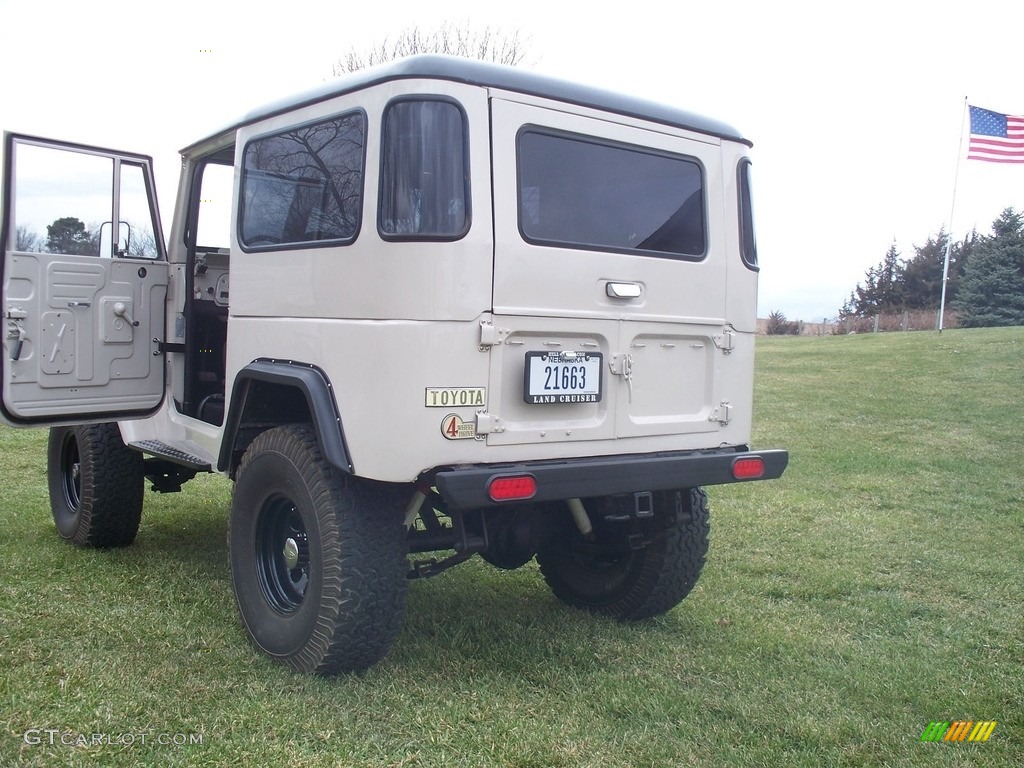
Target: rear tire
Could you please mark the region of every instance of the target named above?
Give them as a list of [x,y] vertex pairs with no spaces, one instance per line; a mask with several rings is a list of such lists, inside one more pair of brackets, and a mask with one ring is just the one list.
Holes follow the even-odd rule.
[[142,454],[124,445],[116,423],[54,428],[50,431],[48,446],[48,480],[51,511],[60,536],[78,546],[100,548],[128,546],[134,542],[140,525],[144,493],[144,463]]
[[587,499],[583,502],[595,526],[596,542],[586,541],[574,526],[562,535],[547,542],[536,555],[542,574],[555,596],[566,604],[624,620],[638,620],[665,613],[679,603],[695,586],[704,563],[708,547],[709,517],[706,494],[701,488],[653,493],[654,519],[648,522],[651,541],[640,549],[612,545],[617,527],[626,523],[606,523],[597,514],[596,500]]
[[365,669],[384,657],[399,634],[404,620],[407,583],[406,545],[402,506],[408,495],[406,487],[374,482],[341,473],[323,458],[314,432],[307,426],[285,426],[262,433],[249,446],[238,469],[231,506],[228,543],[232,583],[243,625],[255,648],[296,671],[325,675]]

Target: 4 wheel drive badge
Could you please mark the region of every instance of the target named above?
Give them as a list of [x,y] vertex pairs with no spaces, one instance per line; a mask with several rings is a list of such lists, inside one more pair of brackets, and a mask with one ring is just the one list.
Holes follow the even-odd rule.
[[445,416],[441,424],[441,431],[443,436],[448,440],[471,439],[476,437],[476,426],[475,421],[465,421],[457,414],[452,413]]

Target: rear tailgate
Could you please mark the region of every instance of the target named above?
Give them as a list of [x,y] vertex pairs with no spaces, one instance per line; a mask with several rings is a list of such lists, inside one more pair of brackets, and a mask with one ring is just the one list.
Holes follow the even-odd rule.
[[[495,343],[492,348],[489,417],[480,424],[490,445],[602,440],[629,437],[710,433],[721,429],[722,348],[729,340],[726,316],[726,238],[712,234],[725,232],[720,139],[677,130],[645,130],[639,126],[494,97],[492,101],[495,232],[493,299]],[[718,445],[722,439],[704,434],[704,445]],[[592,377],[600,370],[599,388]]]

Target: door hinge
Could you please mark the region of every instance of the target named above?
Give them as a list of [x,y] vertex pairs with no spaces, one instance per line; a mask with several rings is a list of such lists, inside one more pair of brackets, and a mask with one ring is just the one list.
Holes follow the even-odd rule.
[[712,422],[717,422],[724,427],[730,422],[732,406],[728,401],[722,401],[719,405],[711,411],[708,420]]
[[716,347],[723,351],[726,355],[730,354],[734,347],[735,330],[730,327],[726,327],[721,334],[713,337],[713,341]]
[[152,355],[157,356],[168,353],[186,353],[186,346],[184,342],[167,342],[155,337],[151,340],[156,347]]

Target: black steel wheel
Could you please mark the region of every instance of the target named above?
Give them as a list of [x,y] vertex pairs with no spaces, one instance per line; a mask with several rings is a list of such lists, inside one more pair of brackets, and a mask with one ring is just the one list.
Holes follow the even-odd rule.
[[100,548],[127,546],[134,542],[140,525],[144,492],[144,464],[142,455],[123,444],[117,424],[106,424],[54,428],[50,431],[48,447],[48,480],[51,509],[58,533],[65,539],[77,545]]
[[309,582],[311,566],[308,535],[296,506],[286,495],[269,499],[260,511],[257,523],[255,547],[255,562],[257,573],[264,596],[273,608],[283,614],[293,613],[302,605]]
[[701,488],[653,493],[653,519],[637,528],[647,540],[643,546],[637,546],[624,537],[617,527],[625,524],[602,522],[598,500],[583,500],[594,523],[596,537],[586,538],[567,523],[562,534],[546,541],[537,554],[542,574],[555,596],[567,604],[624,620],[639,620],[664,613],[674,607],[693,589],[700,575],[708,548],[709,518],[706,494]]
[[251,641],[261,652],[297,671],[324,675],[366,669],[388,653],[404,622],[407,563],[403,506],[412,491],[408,487],[369,481],[342,473],[323,458],[314,432],[309,426],[291,425],[263,432],[249,445],[236,475],[229,523],[228,544],[232,582],[241,620]]

